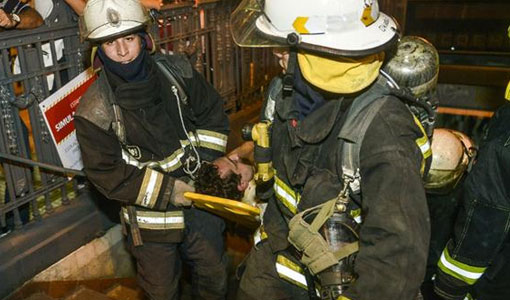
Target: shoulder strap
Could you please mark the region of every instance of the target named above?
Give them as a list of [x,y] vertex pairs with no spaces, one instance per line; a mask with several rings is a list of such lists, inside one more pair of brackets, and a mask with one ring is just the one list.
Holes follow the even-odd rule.
[[342,171],[344,183],[348,183],[352,193],[360,193],[360,150],[364,136],[369,126],[377,113],[388,99],[382,96],[389,94],[389,90],[385,84],[383,78],[379,78],[375,84],[370,90],[354,100],[347,114],[347,118],[338,136],[340,142],[340,146],[342,150]]
[[174,86],[176,87],[179,95],[180,100],[186,105],[188,104],[188,98],[184,88],[185,84],[184,83],[183,78],[190,78],[193,76],[192,73],[191,66],[186,58],[179,56],[175,55],[171,55],[173,56],[157,54],[153,56],[156,63],[165,76],[170,82]]

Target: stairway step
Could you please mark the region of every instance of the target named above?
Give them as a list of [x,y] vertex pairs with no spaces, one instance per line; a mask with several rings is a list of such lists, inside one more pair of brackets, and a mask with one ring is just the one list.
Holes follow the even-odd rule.
[[41,292],[42,293],[37,293],[33,294],[29,297],[24,300],[53,300],[55,299],[51,297],[46,294]]
[[111,300],[113,299],[109,297],[96,291],[89,289],[83,286],[80,286],[71,295],[67,296],[64,300],[93,300],[91,299],[98,300]]
[[140,300],[145,299],[143,291],[140,289],[133,289],[120,284],[116,284],[116,285],[109,289],[106,293],[107,296],[113,299],[120,300]]

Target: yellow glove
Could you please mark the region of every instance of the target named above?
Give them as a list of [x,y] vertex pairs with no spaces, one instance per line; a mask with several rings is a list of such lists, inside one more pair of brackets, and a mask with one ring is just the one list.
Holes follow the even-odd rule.
[[338,300],[350,300],[352,299],[345,297],[347,296],[341,296],[336,299]]

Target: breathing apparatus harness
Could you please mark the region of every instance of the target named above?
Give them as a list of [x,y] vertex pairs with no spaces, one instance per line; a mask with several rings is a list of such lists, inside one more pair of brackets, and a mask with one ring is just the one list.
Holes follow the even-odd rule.
[[[188,97],[183,87],[184,83],[179,75],[178,75],[176,70],[170,66],[164,56],[155,55],[154,59],[159,68],[163,73],[165,77],[171,84],[171,90],[177,101],[178,111],[182,128],[190,145],[192,152],[187,157],[183,166],[183,170],[190,178],[195,179],[195,174],[201,166],[202,162],[201,158],[193,142],[193,139],[184,122],[184,118],[182,109],[182,105],[188,105]],[[112,104],[114,115],[114,120],[112,126],[122,145],[126,145],[126,133],[122,113],[118,104],[114,102]],[[195,142],[199,140],[196,134],[193,133]],[[181,147],[186,154],[187,152],[185,146],[181,144]],[[151,167],[157,168],[158,166],[148,165]]]
[[[353,266],[356,254],[359,249],[359,225],[355,220],[348,208],[350,197],[360,193],[360,150],[364,135],[376,114],[388,99],[379,97],[383,95],[393,95],[405,101],[412,113],[423,112],[418,116],[428,136],[432,135],[433,128],[435,121],[435,112],[430,102],[425,102],[417,99],[408,91],[400,88],[390,76],[381,71],[381,75],[372,88],[375,92],[363,94],[354,101],[347,113],[347,118],[338,136],[342,153],[341,159],[342,189],[336,198],[327,201],[320,205],[305,210],[295,215],[289,222],[289,233],[288,240],[301,255],[300,260],[306,267],[307,271],[320,281],[320,299],[337,299],[356,278]],[[274,182],[274,170],[272,170],[270,137],[271,127],[274,111],[274,103],[273,110],[270,114],[266,105],[265,120],[260,123],[243,127],[243,139],[255,141],[255,152],[257,193],[260,187],[272,187]],[[295,47],[291,47],[287,69],[281,83],[282,102],[292,97],[294,72],[297,61],[297,51]],[[316,299],[313,286],[315,282],[307,279],[310,299]],[[290,44],[295,46],[299,41],[299,36],[290,34],[287,40]],[[270,96],[268,101],[274,101],[269,90]],[[417,106],[420,110],[412,109]]]
[[[162,58],[155,58],[156,62],[165,76],[172,84],[171,88],[172,92],[176,98],[177,102],[178,110],[182,128],[184,131],[193,153],[186,158],[183,170],[190,178],[195,179],[195,174],[200,168],[202,163],[201,158],[189,134],[189,132],[185,125],[183,115],[181,104],[188,105],[188,98],[183,88],[183,84],[182,80],[175,72],[168,63],[166,59]],[[198,141],[197,134],[193,133],[196,141]],[[184,151],[186,150],[184,146],[181,145]]]
[[417,117],[424,128],[428,138],[432,138],[433,131],[435,126],[436,116],[435,107],[436,109],[437,104],[432,102],[431,99],[427,99],[423,100],[416,98],[408,88],[401,88],[391,76],[382,69],[378,72],[387,79],[387,83],[391,90],[391,94],[405,101],[412,113]]

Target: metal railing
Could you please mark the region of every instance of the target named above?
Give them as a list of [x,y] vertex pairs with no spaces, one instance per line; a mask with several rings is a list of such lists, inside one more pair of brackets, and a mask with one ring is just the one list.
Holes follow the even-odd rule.
[[[17,30],[0,32],[0,107],[2,114],[0,121],[0,160],[2,164],[8,202],[0,198],[0,225],[5,228],[8,214],[14,228],[19,230],[26,221],[26,211],[29,204],[32,219],[41,220],[41,211],[51,213],[57,205],[51,198],[58,198],[65,205],[78,189],[77,181],[68,177],[71,172],[63,168],[38,104],[84,70],[89,64],[90,45],[80,40],[77,17],[62,0],[53,0],[55,7],[43,26],[30,30]],[[231,40],[228,18],[238,0],[218,1],[180,1],[165,5],[158,15],[158,21],[149,28],[163,52],[186,54],[195,67],[219,92],[225,98],[225,111],[235,112],[251,101],[262,98],[263,88],[278,70],[277,62],[268,50],[239,49]],[[25,122],[30,130],[30,134],[26,131]],[[22,120],[20,112],[27,116]]]

